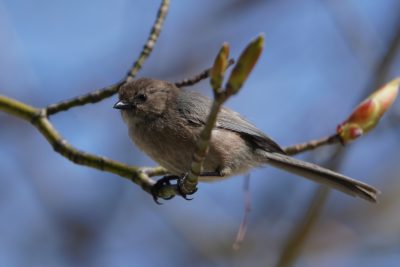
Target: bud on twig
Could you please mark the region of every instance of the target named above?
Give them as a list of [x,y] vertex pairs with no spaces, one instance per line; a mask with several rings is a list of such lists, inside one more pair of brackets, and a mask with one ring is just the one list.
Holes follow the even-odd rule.
[[233,94],[237,93],[242,86],[245,81],[256,63],[263,49],[264,43],[264,37],[261,33],[256,39],[249,43],[245,49],[240,56],[238,62],[234,67],[230,76],[227,83],[227,94]]
[[229,63],[228,64],[229,54],[229,45],[228,43],[224,43],[215,59],[214,63],[210,72],[210,74],[211,80],[210,80],[212,88],[213,88],[214,92],[222,87],[221,86],[221,85],[223,81],[224,75]]
[[388,83],[376,91],[358,105],[348,119],[337,127],[337,133],[343,143],[347,143],[370,131],[376,126],[380,119],[396,99],[400,83],[400,77]]

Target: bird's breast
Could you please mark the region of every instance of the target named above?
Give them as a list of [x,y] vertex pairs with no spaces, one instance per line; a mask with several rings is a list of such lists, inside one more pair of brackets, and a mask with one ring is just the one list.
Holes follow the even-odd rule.
[[[169,170],[172,174],[181,175],[189,171],[198,138],[202,129],[201,127],[193,127],[176,122],[168,124],[162,121],[154,121],[145,123],[137,123],[129,127],[129,132],[131,138],[137,146],[159,164]],[[254,154],[251,148],[247,146],[239,134],[234,132],[222,129],[214,129],[209,146],[209,151],[203,165],[203,170],[207,172],[219,172],[226,176],[230,176],[245,172],[250,168],[259,165],[259,161],[254,158]]]

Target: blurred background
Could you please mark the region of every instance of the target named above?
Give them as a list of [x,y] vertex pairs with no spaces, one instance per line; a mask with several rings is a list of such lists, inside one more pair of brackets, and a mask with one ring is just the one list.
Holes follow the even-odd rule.
[[[400,261],[400,178],[400,141],[400,108],[398,100],[375,130],[339,151],[334,147],[325,147],[299,157],[335,168],[343,173],[381,188],[380,204],[375,205],[332,191],[326,200],[316,184],[292,175],[268,167],[251,171],[250,189],[252,205],[247,220],[247,234],[238,251],[231,249],[244,213],[243,176],[209,184],[202,184],[191,202],[176,198],[159,206],[137,186],[117,176],[74,164],[54,152],[42,136],[28,123],[0,112],[0,266],[116,266],[277,266],[279,261],[281,266],[397,266]],[[246,44],[260,32],[265,32],[266,43],[263,55],[241,92],[227,103],[284,146],[333,134],[337,125],[345,119],[357,103],[382,84],[399,75],[400,59],[400,2],[396,0],[351,0],[345,1],[323,0],[228,0],[220,1],[204,0],[200,1],[173,1],[163,31],[154,51],[139,75],[174,81],[193,76],[211,65],[222,42],[229,41],[233,57],[237,57]],[[101,0],[73,1],[49,0],[0,0],[0,93],[38,107],[44,106],[115,83],[124,77],[146,40],[160,1]],[[115,96],[100,103],[81,107],[53,116],[51,120],[66,139],[77,148],[137,166],[156,166],[153,162],[132,145],[119,113],[111,108],[116,100]],[[188,89],[210,94],[208,80]],[[313,215],[306,216],[315,203],[320,203]],[[311,226],[302,230],[298,227],[304,224]],[[312,225],[304,220],[311,216]],[[299,242],[307,232],[304,242]]]

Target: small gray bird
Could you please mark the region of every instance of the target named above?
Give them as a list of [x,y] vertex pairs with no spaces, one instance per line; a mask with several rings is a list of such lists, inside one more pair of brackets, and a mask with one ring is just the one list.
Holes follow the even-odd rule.
[[[181,89],[168,82],[147,78],[141,78],[125,84],[119,89],[119,100],[113,107],[121,110],[122,117],[128,127],[130,136],[134,143],[154,160],[169,171],[173,175],[181,177],[190,170],[192,158],[200,133],[205,123],[212,103],[210,99],[197,93]],[[223,107],[220,112],[210,141],[209,151],[203,165],[204,172],[200,176],[201,181],[208,181],[227,177],[247,172],[249,169],[267,164],[304,177],[336,189],[353,196],[357,196],[372,202],[376,202],[378,190],[366,184],[322,167],[287,156],[278,144],[237,113],[227,108]]]

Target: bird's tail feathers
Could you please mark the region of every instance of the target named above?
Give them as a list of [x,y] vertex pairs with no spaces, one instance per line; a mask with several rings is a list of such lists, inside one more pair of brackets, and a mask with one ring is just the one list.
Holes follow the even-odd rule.
[[304,177],[319,183],[326,185],[350,195],[360,197],[371,202],[377,202],[377,196],[379,192],[376,188],[364,183],[320,166],[284,155],[277,153],[272,153],[266,152],[266,158],[268,159],[267,163],[275,167]]

